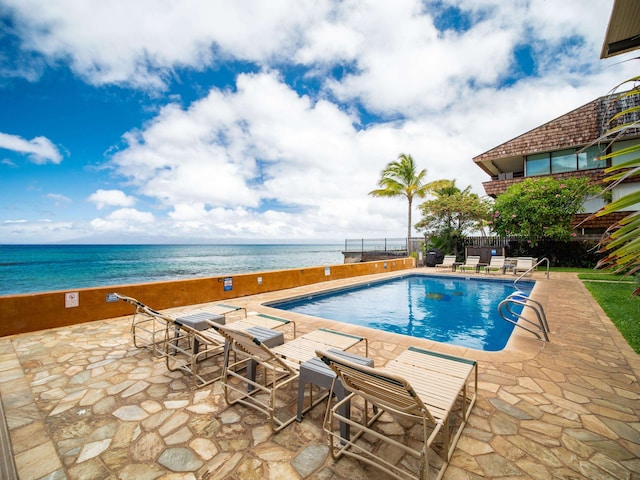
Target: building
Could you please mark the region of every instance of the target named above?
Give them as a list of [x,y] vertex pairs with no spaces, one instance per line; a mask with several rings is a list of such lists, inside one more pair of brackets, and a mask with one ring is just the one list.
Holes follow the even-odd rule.
[[[604,168],[631,159],[627,154],[604,160],[598,159],[603,153],[618,152],[640,142],[640,129],[635,129],[621,136],[612,144],[603,143],[591,146],[610,126],[610,119],[622,109],[640,105],[640,93],[623,99],[616,96],[601,97],[475,157],[474,162],[492,178],[483,184],[486,194],[494,198],[501,194],[511,185],[529,177],[550,176],[558,179],[587,176],[597,182],[606,177]],[[585,213],[578,215],[575,220],[579,236],[601,235],[609,226],[640,207],[635,206],[625,211],[597,218],[588,219],[589,215],[603,206],[605,199],[598,197],[585,201]],[[636,177],[612,188],[611,201],[633,191],[640,190],[640,180]],[[636,113],[636,120],[640,120],[640,114]]]
[[614,0],[612,11],[605,36],[600,58],[602,59],[629,52],[640,48],[640,3],[636,0]]

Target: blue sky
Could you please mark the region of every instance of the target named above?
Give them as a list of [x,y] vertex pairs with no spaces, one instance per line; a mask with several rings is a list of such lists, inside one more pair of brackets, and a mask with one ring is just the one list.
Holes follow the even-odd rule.
[[487,176],[471,162],[474,156],[607,93],[618,82],[633,75],[625,56],[605,61],[598,58],[611,8],[610,0],[503,0],[289,1],[184,2],[73,0],[0,0],[0,243],[156,243],[262,241],[341,241],[345,238],[402,237],[406,229],[406,200],[371,198],[381,170],[401,153],[411,154],[430,180],[447,178],[482,195]]

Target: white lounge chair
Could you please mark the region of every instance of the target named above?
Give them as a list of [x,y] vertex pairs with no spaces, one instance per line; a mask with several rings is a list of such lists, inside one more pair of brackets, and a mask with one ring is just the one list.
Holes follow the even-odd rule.
[[505,262],[505,256],[492,256],[489,264],[484,267],[485,273],[489,273],[492,271],[502,271],[504,274]]
[[[332,458],[338,459],[343,455],[350,456],[382,470],[396,479],[427,479],[431,468],[439,469],[438,480],[442,477],[476,400],[478,376],[477,365],[475,361],[411,347],[382,368],[374,368],[351,362],[328,352],[317,352],[318,356],[336,373],[348,395],[333,406],[327,406],[324,428],[329,435]],[[376,422],[384,413],[403,420],[397,428],[392,428],[387,417],[379,426]],[[336,424],[344,422],[351,428],[350,439],[345,437]],[[397,454],[386,457],[385,451],[401,452],[415,458],[399,459]],[[429,458],[436,455],[440,456],[430,467]],[[356,408],[362,411],[352,416],[350,410]],[[408,422],[415,422],[416,426],[411,428]]]
[[245,308],[219,304],[176,312],[161,312],[153,309],[136,299],[115,293],[116,298],[135,306],[131,328],[134,345],[139,348],[145,347],[151,349],[157,356],[165,358],[167,368],[171,371],[181,370],[192,376],[193,387],[202,387],[218,380],[222,373],[222,364],[218,365],[213,362],[203,362],[208,358],[217,356],[224,352],[225,340],[212,326],[227,323],[226,314],[233,312],[244,310],[245,317],[227,324],[238,330],[252,330],[254,335],[264,341],[278,337],[281,344],[284,340],[284,334],[280,330],[287,326],[292,326],[294,339],[296,334],[295,322],[270,315],[262,314],[246,315]]
[[520,272],[525,272],[529,271],[530,275],[534,265],[534,258],[530,257],[518,257],[517,262],[514,268],[514,276]]
[[465,263],[461,265],[457,266],[459,271],[473,270],[477,272],[480,265],[480,256],[475,256],[471,255],[466,258],[466,259]]
[[443,259],[443,262],[435,265],[436,269],[444,269],[453,270],[454,266],[456,262],[456,256],[454,255],[445,255]]

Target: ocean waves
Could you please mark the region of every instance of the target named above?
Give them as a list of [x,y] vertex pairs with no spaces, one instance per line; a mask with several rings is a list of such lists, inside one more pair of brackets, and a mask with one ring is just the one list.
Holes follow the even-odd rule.
[[339,264],[343,263],[342,244],[291,245],[285,244],[260,245],[0,245],[0,295],[31,293],[47,291],[183,279],[285,269]]

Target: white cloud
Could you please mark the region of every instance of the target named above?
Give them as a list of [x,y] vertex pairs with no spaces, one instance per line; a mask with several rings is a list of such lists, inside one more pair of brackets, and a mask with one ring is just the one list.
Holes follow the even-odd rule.
[[213,2],[206,0],[195,0],[187,2],[158,2],[154,0],[140,0],[133,2],[119,2],[62,0],[54,2],[38,0],[2,0],[14,12],[17,19],[16,29],[21,33],[25,48],[34,50],[54,60],[68,61],[72,69],[93,84],[122,83],[155,88],[164,88],[175,67],[187,66],[199,69],[232,57],[263,63],[274,58],[287,59],[298,42],[296,38],[308,23],[323,16],[326,3],[307,0],[245,0],[233,2]]
[[47,219],[33,220],[20,219],[0,222],[0,236],[4,242],[30,243],[37,244],[42,243],[45,238],[48,241],[63,241],[72,239],[77,237],[80,232],[78,225],[70,221],[52,221]]
[[[174,105],[167,106],[144,130],[127,135],[129,147],[112,157],[117,173],[125,176],[144,195],[155,199],[167,208],[173,208],[169,216],[181,229],[199,230],[218,236],[302,237],[306,235],[336,236],[335,222],[344,223],[344,213],[364,204],[353,197],[367,200],[367,192],[374,188],[378,173],[386,162],[395,159],[400,144],[369,148],[366,137],[375,137],[375,130],[357,132],[350,116],[326,101],[312,102],[309,98],[301,97],[272,73],[239,76],[236,92],[212,90],[208,96],[184,110]],[[265,208],[264,203],[276,202],[276,208]]]
[[50,140],[45,137],[41,136],[36,137],[31,140],[27,140],[19,136],[0,132],[0,148],[6,149],[27,155],[32,162],[38,164],[44,164],[50,162],[58,165],[62,160],[62,156],[54,144]]
[[14,162],[7,158],[2,158],[4,159],[0,160],[0,164],[5,165],[9,167],[16,167],[18,166]]
[[72,202],[72,199],[64,195],[60,194],[49,193],[45,197],[53,201],[55,206],[59,206],[62,204],[67,204]]
[[[592,1],[586,9],[583,2],[506,2],[498,0],[478,1],[453,1],[438,5],[457,4],[469,13],[474,22],[468,30],[437,32],[428,2],[426,12],[414,1],[393,2],[359,1],[342,1],[332,29],[339,29],[341,38],[347,38],[346,59],[354,63],[356,69],[340,79],[329,79],[326,86],[343,102],[358,100],[370,110],[383,115],[398,114],[415,118],[439,114],[445,109],[467,100],[478,89],[489,87],[498,91],[504,78],[510,74],[515,62],[514,47],[525,44],[532,49],[536,70],[540,76],[558,77],[558,83],[566,82],[571,74],[583,75],[585,69],[597,71],[602,68],[598,56],[611,3],[604,0]],[[306,37],[308,42],[300,52],[300,59],[327,62],[325,40],[316,40],[328,28],[324,23],[311,27]],[[343,60],[337,53],[333,61]],[[596,15],[593,11],[601,11],[603,15]]]
[[95,231],[102,232],[142,233],[147,233],[149,225],[152,227],[152,231],[157,229],[154,223],[154,216],[148,212],[142,212],[135,209],[127,208],[122,208],[112,212],[104,218],[95,218],[89,223]]
[[104,208],[113,206],[118,207],[129,207],[135,205],[136,201],[136,198],[126,195],[122,190],[107,190],[99,189],[86,199],[95,204],[96,208],[100,210]]

